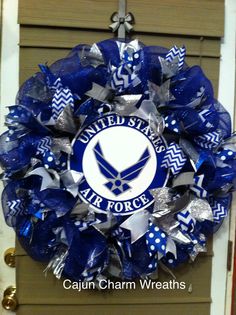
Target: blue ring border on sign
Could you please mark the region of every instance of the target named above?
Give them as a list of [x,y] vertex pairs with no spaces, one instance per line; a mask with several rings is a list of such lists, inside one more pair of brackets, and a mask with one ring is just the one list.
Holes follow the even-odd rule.
[[[72,149],[75,143],[75,142],[80,134],[87,128],[95,122],[100,119],[109,116],[114,116],[114,115],[126,118],[130,118],[135,117],[141,120],[147,124],[148,124],[148,122],[142,118],[139,117],[134,115],[135,116],[125,116],[119,115],[114,112],[115,113],[109,113],[105,114],[101,117],[99,117],[91,122],[90,124],[85,126],[77,132],[71,143]],[[131,211],[127,213],[123,213],[123,212],[120,213],[111,211],[114,215],[118,215],[125,216],[130,215],[137,212],[142,211],[147,208],[155,202],[155,201],[154,197],[149,203],[145,204],[145,206],[139,209]],[[98,213],[106,213],[109,211],[107,210],[103,210],[94,206],[78,192],[78,196],[83,202],[87,204],[94,210]],[[165,180],[162,186],[160,186],[165,187],[169,179],[170,171],[168,168],[166,171],[166,175]],[[72,156],[70,155],[67,162],[67,170],[74,170],[72,169],[71,168],[71,158]],[[162,139],[163,143],[165,146],[166,149],[167,147],[167,143],[166,139],[162,136],[158,136]],[[96,135],[102,131],[109,128],[113,127],[115,126],[107,126],[107,127],[100,130],[94,135]],[[88,185],[91,190],[98,196],[102,198],[105,198],[96,192]],[[152,142],[148,137],[146,134],[142,133],[151,143],[155,151],[155,148]],[[84,177],[79,185],[86,181],[85,177]],[[132,200],[140,197],[142,194],[139,195],[131,199],[130,200]],[[150,189],[145,191],[147,191],[150,193],[150,190],[155,189],[150,187]],[[110,199],[109,201],[120,202],[116,200],[115,200]],[[152,184],[156,175],[156,172],[153,178]],[[81,164],[81,171],[82,169],[82,162]],[[128,126],[124,126],[122,127],[127,127],[128,129]],[[121,202],[126,202],[124,201],[120,201]],[[90,141],[93,137],[91,137]],[[156,188],[160,188],[160,187],[156,187]],[[159,153],[154,152],[157,154]],[[164,150],[163,153],[165,152]]]

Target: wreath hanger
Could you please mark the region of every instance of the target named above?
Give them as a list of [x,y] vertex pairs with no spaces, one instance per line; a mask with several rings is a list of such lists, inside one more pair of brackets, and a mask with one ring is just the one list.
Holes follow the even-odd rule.
[[117,32],[118,38],[121,39],[125,39],[126,37],[126,33],[130,33],[130,32],[133,28],[132,24],[134,24],[134,17],[132,13],[130,12],[129,11],[126,15],[127,5],[126,0],[119,0],[119,8],[118,12],[114,12],[111,16],[112,25],[111,23],[109,26],[109,27],[112,31],[113,32]]

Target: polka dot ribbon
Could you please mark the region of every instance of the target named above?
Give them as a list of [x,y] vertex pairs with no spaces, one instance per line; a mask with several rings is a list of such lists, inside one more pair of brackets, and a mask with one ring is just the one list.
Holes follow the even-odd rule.
[[150,223],[149,226],[149,228],[146,234],[146,241],[149,251],[150,255],[156,254],[158,252],[164,255],[166,254],[167,237],[164,231],[152,223]]
[[181,129],[180,126],[179,122],[175,119],[174,115],[173,114],[171,115],[167,115],[165,118],[165,128],[166,128],[173,132],[178,133],[179,133]]
[[218,158],[219,158],[223,161],[228,161],[234,159],[235,159],[236,155],[236,152],[235,152],[231,150],[225,149],[217,153]]

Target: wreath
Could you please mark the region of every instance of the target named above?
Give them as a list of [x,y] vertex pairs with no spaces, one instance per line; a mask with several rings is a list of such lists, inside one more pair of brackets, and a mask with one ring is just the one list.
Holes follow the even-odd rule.
[[58,279],[62,276],[79,281],[94,281],[101,277],[127,279],[153,277],[158,268],[171,269],[186,261],[194,261],[198,254],[206,251],[207,237],[217,230],[228,213],[236,174],[236,163],[235,135],[231,133],[231,122],[229,114],[214,97],[212,85],[199,66],[188,67],[185,62],[186,48],[175,46],[169,50],[156,46],[145,46],[137,40],[128,42],[117,40],[106,40],[93,45],[78,45],[63,59],[57,61],[50,66],[39,64],[40,71],[25,82],[21,87],[16,98],[16,105],[10,106],[5,121],[8,130],[0,136],[0,162],[4,171],[1,176],[4,183],[2,203],[6,223],[14,228],[21,245],[33,259],[48,263],[47,269],[51,270]]

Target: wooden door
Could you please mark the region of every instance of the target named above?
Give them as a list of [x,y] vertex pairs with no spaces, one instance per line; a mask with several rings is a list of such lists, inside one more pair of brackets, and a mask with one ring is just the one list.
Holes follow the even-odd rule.
[[[167,314],[184,315],[209,315],[211,299],[210,293],[212,254],[212,247],[210,241],[207,253],[199,257],[195,263],[185,265],[174,271],[178,281],[186,282],[186,290],[142,290],[138,287],[134,290],[99,291],[87,290],[80,292],[73,290],[65,290],[62,285],[62,281],[56,279],[50,274],[45,278],[43,271],[45,267],[41,263],[35,262],[17,245],[17,284],[19,304],[17,315],[62,315],[66,314],[109,315],[142,315],[146,314],[161,315]],[[111,14],[118,10],[118,0],[19,0],[20,46],[20,83],[36,72],[38,63],[52,62],[66,55],[75,44],[82,43],[90,44],[113,36],[108,29]],[[213,83],[217,95],[220,53],[220,39],[223,35],[224,15],[224,0],[167,0],[163,1],[149,0],[128,0],[128,11],[132,12],[135,18],[134,32],[131,37],[139,39],[148,45],[158,45],[168,47],[185,44],[187,49],[187,61],[189,65],[199,64]],[[159,281],[169,281],[173,279],[167,274],[160,272]]]

